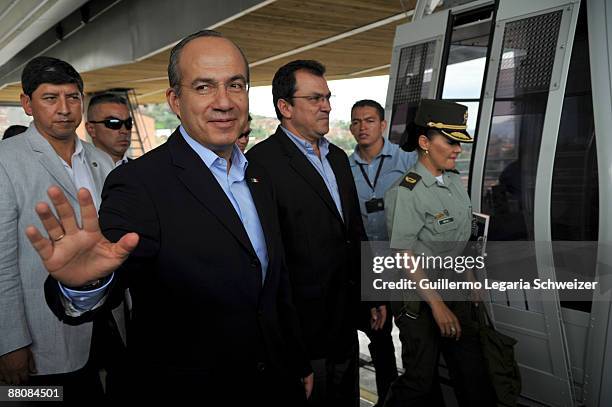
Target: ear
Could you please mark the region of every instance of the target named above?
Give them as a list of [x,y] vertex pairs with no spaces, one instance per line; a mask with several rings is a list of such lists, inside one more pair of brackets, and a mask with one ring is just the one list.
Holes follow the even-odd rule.
[[31,99],[30,97],[22,93],[20,96],[20,100],[22,107],[24,111],[28,116],[32,116],[32,112]]
[[93,139],[95,138],[95,127],[92,123],[86,122],[85,125],[86,130],[90,137]]
[[176,92],[174,88],[171,87],[166,90],[166,96],[167,102],[172,111],[178,116],[180,115],[180,99]]
[[419,135],[418,142],[419,147],[423,150],[429,150],[431,142],[424,134],[420,134],[422,135]]
[[289,102],[284,99],[279,99],[277,102],[277,107],[283,117],[283,118],[290,119],[292,118],[292,113],[293,107]]
[[387,122],[386,120],[382,120],[381,123],[381,129],[383,133],[384,133],[387,127]]

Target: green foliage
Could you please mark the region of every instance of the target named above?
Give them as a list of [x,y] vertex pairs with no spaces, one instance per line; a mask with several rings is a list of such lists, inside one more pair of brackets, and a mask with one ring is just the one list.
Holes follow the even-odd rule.
[[181,123],[175,114],[174,114],[166,103],[161,103],[159,104],[150,104],[144,106],[144,113],[154,118],[155,122],[156,129],[174,129]]
[[[156,129],[174,129],[181,123],[165,102],[159,104],[151,104],[143,106],[143,112],[148,115],[154,118]],[[350,133],[349,128],[350,123],[347,121],[334,121],[330,123],[330,130],[326,137],[333,143],[344,150],[348,155],[353,152],[355,145],[354,139]],[[263,140],[275,132],[279,123],[277,119],[261,116],[253,115],[253,119],[251,123],[252,132],[250,138],[251,139],[250,146],[259,141]]]

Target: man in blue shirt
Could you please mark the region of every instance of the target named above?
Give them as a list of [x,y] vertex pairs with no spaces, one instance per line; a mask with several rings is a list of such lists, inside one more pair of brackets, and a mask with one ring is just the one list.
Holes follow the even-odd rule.
[[172,49],[168,68],[170,86],[166,92],[168,104],[182,122],[166,143],[125,166],[117,167],[106,180],[98,220],[89,193],[80,189],[78,196],[83,221],[77,224],[73,210],[57,188],[48,189],[59,219],[54,216],[47,204],[39,204],[36,209],[50,238],[46,239],[32,226],[26,232],[50,274],[45,284],[46,300],[57,317],[69,324],[82,323],[113,302],[129,286],[132,299],[132,316],[128,344],[128,367],[134,397],[141,399],[190,398],[197,395],[211,405],[301,405],[312,387],[312,373],[303,348],[283,253],[273,189],[265,171],[255,163],[248,162],[235,143],[247,120],[249,72],[247,59],[237,46],[217,32],[206,30],[187,36]]
[[384,109],[378,102],[365,99],[355,103],[352,108],[350,130],[357,143],[354,152],[348,157],[357,189],[363,222],[370,241],[384,241],[388,240],[385,217],[383,199],[385,193],[395,181],[405,173],[417,160],[416,153],[402,151],[399,146],[382,137],[388,123],[384,119]]
[[[383,196],[392,184],[400,177],[416,162],[417,156],[414,152],[408,153],[400,149],[399,146],[388,141],[382,136],[388,124],[384,119],[384,109],[378,102],[365,99],[357,102],[352,106],[350,130],[357,143],[355,150],[349,157],[351,169],[356,185],[361,213],[369,241],[388,241],[386,226]],[[360,319],[360,328],[370,339],[369,349],[376,372],[376,381],[379,405],[383,404],[390,385],[397,377],[397,368],[393,343],[391,335],[392,325],[392,317],[388,315],[382,330],[373,330],[369,324],[370,314],[364,310]]]

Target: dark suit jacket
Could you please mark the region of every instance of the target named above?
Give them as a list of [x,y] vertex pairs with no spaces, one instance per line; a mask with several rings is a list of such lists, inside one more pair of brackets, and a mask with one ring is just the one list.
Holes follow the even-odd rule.
[[262,165],[271,178],[275,188],[277,206],[286,258],[293,290],[294,301],[300,317],[302,331],[310,359],[347,357],[356,340],[356,320],[359,309],[360,243],[367,240],[362,222],[356,189],[346,154],[335,145],[330,144],[328,159],[336,177],[340,195],[344,220],[342,219],[322,178],[305,156],[279,127],[274,135],[252,147],[247,154],[250,163]]
[[[129,286],[133,303],[128,349],[132,364],[152,387],[157,379],[167,387],[169,383],[212,387],[225,386],[230,378],[238,388],[267,376],[299,379],[310,371],[299,337],[299,325],[291,297],[272,186],[263,169],[255,164],[249,164],[246,176],[260,219],[267,245],[269,265],[263,286],[261,266],[239,217],[211,172],[176,130],[165,144],[127,165],[118,167],[107,178],[102,196],[103,200],[99,213],[102,231],[112,242],[129,232],[137,232],[141,238],[138,247],[116,273],[112,294],[121,296],[123,287]],[[66,316],[58,300],[56,284],[47,284],[48,302],[58,317],[69,323],[77,323],[89,317],[71,318]]]

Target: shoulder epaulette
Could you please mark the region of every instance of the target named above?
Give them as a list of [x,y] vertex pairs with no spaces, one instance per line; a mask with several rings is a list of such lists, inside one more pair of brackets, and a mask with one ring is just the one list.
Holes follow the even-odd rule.
[[413,172],[409,172],[411,173],[406,174],[399,185],[403,187],[405,187],[411,190],[412,190],[422,177],[418,174]]

